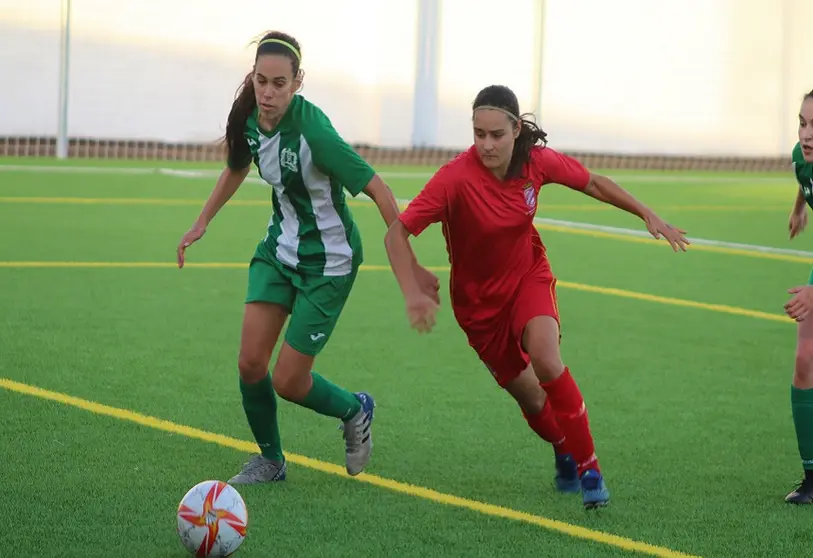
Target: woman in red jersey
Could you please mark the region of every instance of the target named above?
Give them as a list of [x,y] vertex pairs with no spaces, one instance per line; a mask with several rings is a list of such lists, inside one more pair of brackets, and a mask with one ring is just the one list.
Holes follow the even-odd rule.
[[582,494],[585,508],[605,506],[610,498],[596,456],[583,396],[560,356],[559,317],[555,291],[556,283],[544,246],[533,223],[539,189],[546,183],[559,183],[640,217],[654,238],[664,237],[675,251],[686,249],[685,231],[669,225],[607,177],[592,174],[576,160],[545,146],[546,136],[532,121],[521,118],[516,95],[505,86],[490,86],[480,91],[473,104],[474,146],[440,168],[387,232],[385,243],[391,266],[403,293],[411,326],[422,332],[432,329],[438,304],[422,292],[415,278],[408,236],[417,236],[432,223],[441,222],[451,266],[450,293],[454,314],[471,345],[500,386],[515,398],[532,430],[555,447],[557,489]]

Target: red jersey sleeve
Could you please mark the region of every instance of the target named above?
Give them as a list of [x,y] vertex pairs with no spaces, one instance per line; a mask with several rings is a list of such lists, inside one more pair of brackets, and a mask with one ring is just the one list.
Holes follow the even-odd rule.
[[453,173],[449,167],[443,167],[437,171],[420,192],[409,204],[399,218],[412,236],[418,236],[430,225],[437,222],[442,222],[447,220],[449,205],[451,200],[455,182]]
[[590,172],[578,161],[574,158],[561,153],[547,147],[535,147],[532,152],[532,162],[543,177],[543,183],[556,183],[582,192],[590,182]]

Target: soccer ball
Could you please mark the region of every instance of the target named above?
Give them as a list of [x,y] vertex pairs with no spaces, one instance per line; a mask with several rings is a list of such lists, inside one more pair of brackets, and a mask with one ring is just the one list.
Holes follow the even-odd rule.
[[234,487],[224,482],[215,480],[206,480],[191,488],[180,501],[177,512],[177,531],[182,543],[192,553],[199,558],[231,556],[244,541],[248,524],[248,514],[244,500]]

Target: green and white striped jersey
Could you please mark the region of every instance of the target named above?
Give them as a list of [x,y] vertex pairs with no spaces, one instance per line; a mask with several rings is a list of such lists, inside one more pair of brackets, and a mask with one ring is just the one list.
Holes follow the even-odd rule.
[[363,259],[361,238],[345,198],[344,187],[355,197],[362,191],[374,176],[374,171],[339,135],[323,111],[300,95],[294,95],[287,111],[275,129],[271,131],[260,129],[257,108],[248,119],[244,133],[248,147],[245,160],[229,160],[229,166],[238,170],[254,162],[262,178],[271,185],[273,210],[264,242],[268,251],[284,264],[308,275],[339,276],[349,274]]

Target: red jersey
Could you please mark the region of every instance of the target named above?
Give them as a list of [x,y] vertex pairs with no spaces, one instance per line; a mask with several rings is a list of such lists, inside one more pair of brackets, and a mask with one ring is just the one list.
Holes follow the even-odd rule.
[[537,146],[532,149],[530,160],[523,170],[522,177],[500,182],[482,162],[473,146],[439,169],[401,215],[400,220],[412,235],[417,236],[432,223],[441,222],[451,266],[451,299],[456,318],[464,328],[495,318],[512,300],[521,282],[530,274],[552,277],[544,245],[533,223],[540,188],[546,183],[557,183],[580,191],[588,187],[590,172],[576,160],[547,147]]

